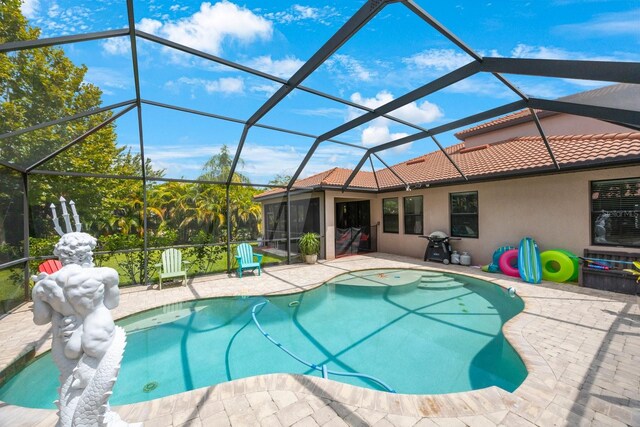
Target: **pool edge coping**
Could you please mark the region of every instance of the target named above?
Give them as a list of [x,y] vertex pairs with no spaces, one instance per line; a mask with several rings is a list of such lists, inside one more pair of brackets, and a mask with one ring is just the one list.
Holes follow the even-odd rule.
[[[124,417],[140,411],[146,405],[173,405],[176,400],[191,399],[201,394],[214,395],[224,399],[251,392],[268,391],[289,391],[311,395],[358,407],[385,412],[389,414],[418,417],[453,417],[481,415],[510,409],[524,400],[545,408],[554,398],[557,379],[548,363],[526,339],[522,332],[527,324],[536,318],[530,315],[541,312],[537,301],[519,293],[520,289],[535,285],[513,281],[502,275],[494,278],[467,272],[452,271],[428,265],[429,266],[389,267],[416,270],[426,270],[465,275],[488,282],[506,289],[514,287],[525,305],[522,311],[505,323],[502,328],[504,336],[515,349],[528,371],[527,376],[516,390],[509,392],[494,386],[476,390],[453,393],[426,395],[396,394],[373,390],[318,377],[293,374],[269,374],[239,379],[148,401],[113,407]],[[312,290],[339,276],[342,272],[322,281],[302,286],[302,290],[284,290],[258,294],[253,293],[247,296],[289,295]],[[173,303],[164,303],[133,313],[124,313],[113,320],[120,320],[138,313],[158,308]],[[55,409],[41,409],[20,407],[0,401],[5,406],[40,412],[55,413]],[[50,339],[34,352],[37,357],[50,350]],[[176,302],[191,302],[209,298],[191,298]],[[385,267],[355,269],[350,271],[374,270]],[[312,387],[313,392],[303,393],[307,385]],[[245,294],[220,296],[225,297],[237,297]],[[12,367],[12,362],[3,372]]]

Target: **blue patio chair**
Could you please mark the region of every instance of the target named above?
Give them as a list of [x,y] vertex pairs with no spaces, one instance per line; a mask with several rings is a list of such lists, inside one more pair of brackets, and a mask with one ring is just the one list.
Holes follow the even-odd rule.
[[[238,267],[237,271],[240,278],[242,278],[242,274],[243,270],[248,269],[253,270],[257,268],[258,270],[258,275],[261,275],[261,265],[263,255],[258,253],[254,254],[252,246],[246,243],[243,243],[238,246],[236,250],[237,254],[235,257],[238,263]],[[257,262],[254,261],[254,257],[257,258]]]
[[184,286],[186,286],[187,276],[187,272],[182,265],[186,264],[190,264],[190,262],[185,260],[183,262],[181,251],[174,248],[170,248],[165,250],[161,255],[162,263],[155,264],[155,267],[162,267],[162,269],[159,273],[159,289],[162,290],[162,281],[167,278],[182,277]]

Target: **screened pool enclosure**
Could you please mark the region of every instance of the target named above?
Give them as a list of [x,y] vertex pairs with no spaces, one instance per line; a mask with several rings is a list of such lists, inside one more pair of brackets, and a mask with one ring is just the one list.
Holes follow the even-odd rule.
[[[584,90],[567,86],[579,82],[592,89],[620,82],[636,89],[640,83],[640,63],[635,55],[590,59],[567,51],[562,55],[522,49],[497,53],[478,41],[480,24],[489,20],[506,23],[496,36],[516,43],[527,34],[505,10],[453,19],[443,9],[455,6],[417,1],[359,0],[342,6],[327,2],[310,7],[287,4],[245,6],[226,1],[188,5],[133,0],[38,2],[5,1],[0,7],[0,264],[0,314],[30,298],[30,278],[44,259],[51,258],[56,239],[49,206],[61,197],[74,201],[84,230],[98,238],[97,264],[117,267],[124,285],[155,282],[160,251],[169,247],[180,247],[193,264],[190,276],[233,270],[235,245],[250,241],[271,264],[299,262],[296,243],[304,231],[325,232],[317,213],[325,208],[314,190],[296,185],[296,181],[335,167],[349,171],[344,185],[327,187],[344,191],[379,192],[378,172],[427,152],[442,151],[459,175],[441,184],[471,181],[471,165],[457,164],[447,153],[456,131],[523,109],[533,116],[552,166],[536,173],[557,172],[561,169],[537,116],[549,112],[588,117],[640,130],[640,104],[635,96],[562,98]],[[265,215],[255,196],[277,189],[268,201],[283,208]],[[359,171],[373,172],[378,189],[358,187],[354,180]],[[404,182],[396,188],[410,190],[413,184]],[[470,10],[477,2],[461,1]],[[580,167],[605,167],[605,162]]]

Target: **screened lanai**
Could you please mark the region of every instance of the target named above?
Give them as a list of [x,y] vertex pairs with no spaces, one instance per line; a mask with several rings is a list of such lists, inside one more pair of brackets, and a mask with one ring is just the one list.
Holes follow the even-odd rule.
[[[458,174],[446,183],[473,182],[470,165],[457,164],[445,149],[457,143],[454,133],[521,110],[528,111],[538,129],[550,163],[536,174],[563,172],[537,116],[551,112],[595,119],[640,131],[640,104],[636,98],[566,97],[582,91],[622,83],[637,90],[640,80],[639,34],[623,24],[638,18],[638,10],[624,3],[594,5],[587,13],[575,2],[480,5],[472,0],[457,2],[391,1],[313,2],[308,4],[219,1],[186,3],[121,0],[55,2],[7,0],[0,7],[0,78],[1,258],[0,309],[2,313],[30,298],[30,278],[43,260],[50,258],[57,236],[53,228],[51,204],[61,197],[74,201],[83,230],[98,237],[97,264],[118,268],[123,285],[148,284],[156,280],[158,256],[167,247],[181,248],[193,262],[191,274],[200,275],[232,271],[235,246],[242,242],[271,247],[264,260],[268,264],[299,262],[296,243],[301,235],[291,222],[307,217],[312,190],[296,182],[335,167],[350,171],[340,191],[376,192],[381,189],[361,188],[355,178],[362,170],[377,178],[394,165],[430,152],[442,152]],[[281,216],[281,234],[266,236],[264,212],[255,197],[274,188],[283,189],[274,196],[283,208],[272,215]],[[401,179],[396,189],[409,190],[424,183],[408,183]],[[579,166],[583,169],[608,167],[605,161]],[[637,164],[637,158],[626,158],[622,164]]]

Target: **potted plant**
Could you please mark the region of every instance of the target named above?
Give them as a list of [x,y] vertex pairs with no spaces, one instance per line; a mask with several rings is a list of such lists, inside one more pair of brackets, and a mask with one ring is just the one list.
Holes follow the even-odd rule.
[[318,254],[320,249],[320,243],[318,235],[314,233],[309,232],[302,235],[298,244],[300,254],[304,257],[306,263],[311,264],[316,263]]

